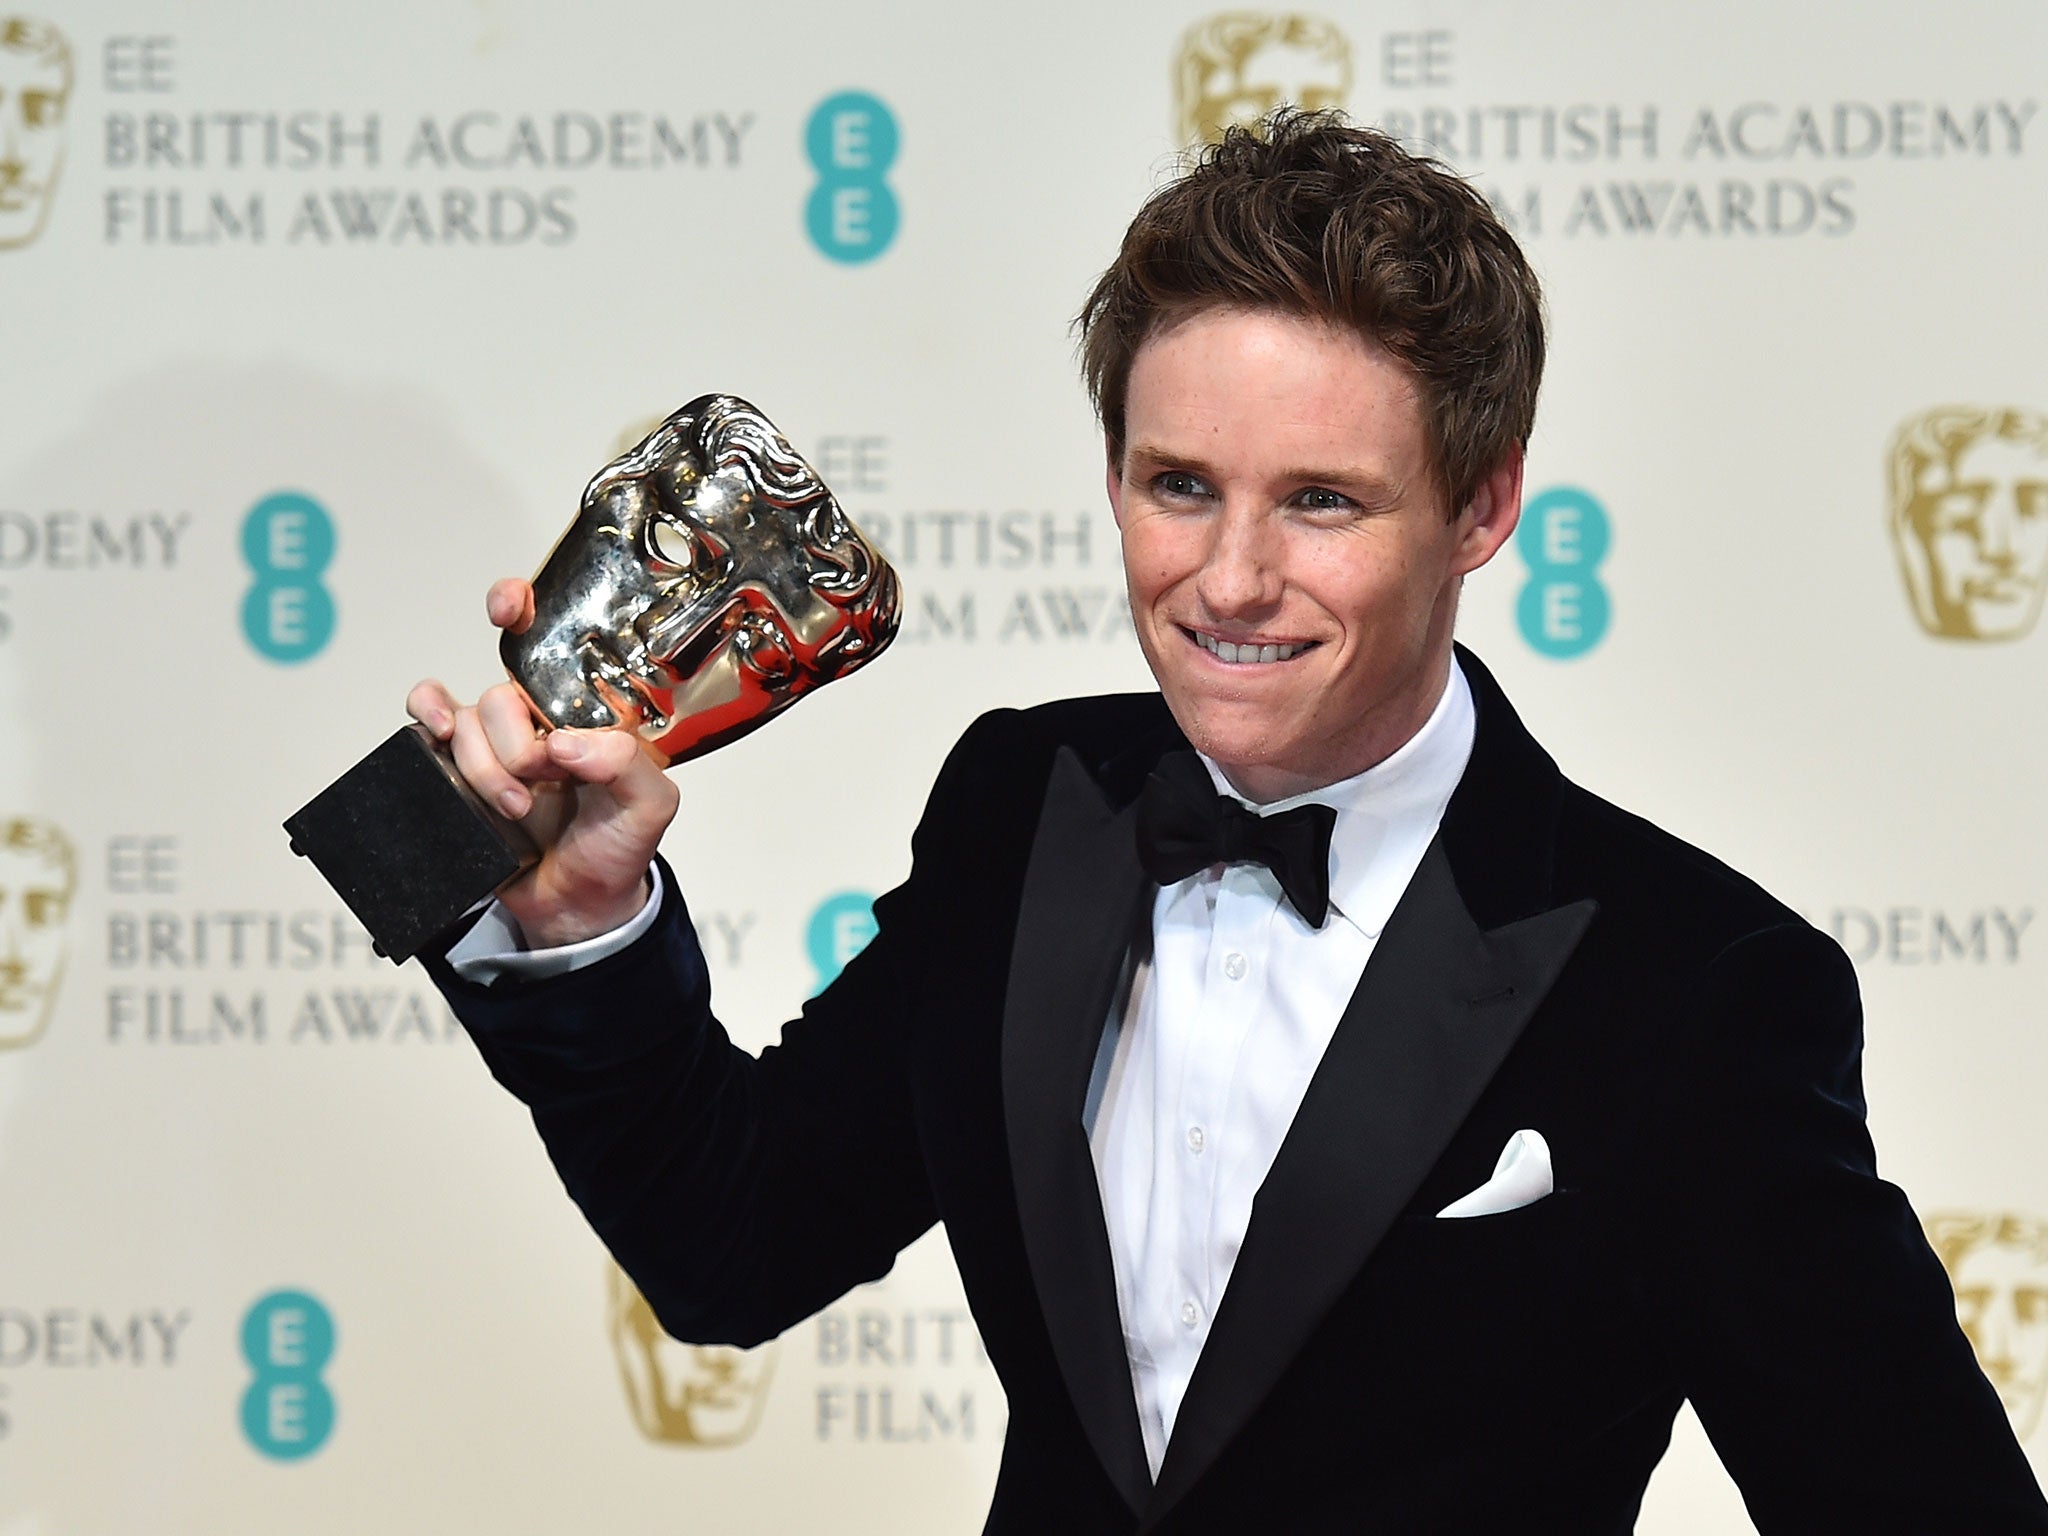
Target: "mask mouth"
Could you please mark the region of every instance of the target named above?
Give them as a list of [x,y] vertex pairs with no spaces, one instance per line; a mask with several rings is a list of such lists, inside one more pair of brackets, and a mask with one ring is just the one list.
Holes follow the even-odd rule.
[[24,1012],[39,1004],[45,988],[37,978],[24,977],[16,981],[0,981],[0,1014],[19,1011]]
[[2019,574],[2001,574],[1966,578],[1962,586],[1962,593],[1965,600],[2007,605],[2022,602],[2031,596],[2034,584]]
[[729,641],[745,617],[745,608],[735,594],[728,593],[724,602],[705,616],[667,659],[666,665],[683,677],[694,676],[709,664],[718,649]]
[[647,735],[659,736],[675,724],[668,703],[678,681],[705,673],[723,649],[734,649],[741,663],[773,688],[790,677],[789,640],[781,625],[736,589],[722,592],[714,605],[691,605],[676,613],[657,646],[645,618],[638,624],[629,655],[604,633],[587,632],[577,647],[586,686],[616,719]]
[[653,680],[647,677],[599,632],[588,632],[577,643],[575,652],[585,689],[595,707],[587,711],[590,719],[571,722],[579,725],[605,727],[621,724],[639,731],[648,727],[665,729],[669,721],[652,696]]

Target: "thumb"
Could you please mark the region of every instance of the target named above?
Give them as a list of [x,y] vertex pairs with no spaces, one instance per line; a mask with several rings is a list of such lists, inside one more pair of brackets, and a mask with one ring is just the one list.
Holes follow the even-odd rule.
[[607,788],[623,810],[629,812],[667,814],[669,800],[676,793],[673,785],[631,731],[612,728],[591,730],[565,728],[550,732],[546,739],[549,757],[577,781]]

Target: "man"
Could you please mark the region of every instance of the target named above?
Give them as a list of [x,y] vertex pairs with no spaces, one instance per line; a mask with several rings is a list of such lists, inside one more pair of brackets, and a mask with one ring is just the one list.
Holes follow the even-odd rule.
[[[1947,1284],[1901,1195],[1876,1179],[1862,1123],[1855,982],[1842,952],[1741,877],[1563,780],[1481,666],[1450,641],[1460,584],[1511,536],[1543,350],[1537,287],[1517,248],[1470,189],[1379,136],[1312,115],[1224,140],[1142,210],[1081,317],[1137,631],[1161,692],[987,715],[957,745],[930,795],[908,881],[876,903],[877,937],[758,1061],[732,1048],[710,1018],[704,968],[670,872],[643,873],[678,794],[624,734],[535,733],[517,693],[495,689],[470,710],[424,683],[410,701],[482,793],[544,821],[550,852],[434,970],[499,1079],[529,1102],[571,1193],[679,1337],[744,1343],[770,1337],[891,1264],[898,1249],[941,1219],[1012,1414],[988,1532],[1627,1531],[1680,1401],[1690,1396],[1765,1530],[2048,1531],[2048,1512],[1956,1324]],[[524,584],[498,585],[493,620],[528,621]]]

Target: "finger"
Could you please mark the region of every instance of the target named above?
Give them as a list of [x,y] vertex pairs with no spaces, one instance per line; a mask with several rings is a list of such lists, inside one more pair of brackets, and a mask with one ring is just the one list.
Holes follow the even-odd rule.
[[560,779],[563,772],[554,764],[540,738],[535,721],[523,693],[509,684],[500,684],[486,691],[478,701],[477,712],[486,738],[495,757],[513,775],[529,783],[537,778]]
[[498,758],[490,743],[476,709],[467,708],[457,711],[451,745],[457,766],[466,781],[479,796],[510,818],[524,817],[532,807],[532,793]]
[[624,811],[638,818],[658,818],[664,823],[673,813],[680,793],[632,732],[618,729],[590,730],[560,729],[549,734],[545,743],[553,760],[582,782],[606,787]]
[[406,708],[409,715],[424,726],[440,741],[447,741],[453,732],[455,717],[459,705],[443,684],[433,679],[426,679],[415,685],[407,697]]
[[521,578],[503,578],[492,585],[487,595],[487,612],[493,624],[514,634],[521,634],[532,625],[535,614],[535,602],[531,583]]

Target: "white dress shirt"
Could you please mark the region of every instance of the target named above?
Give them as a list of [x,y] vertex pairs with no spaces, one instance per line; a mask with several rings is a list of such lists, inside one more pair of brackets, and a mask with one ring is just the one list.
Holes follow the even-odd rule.
[[470,929],[446,954],[451,967],[461,979],[483,985],[502,979],[536,980],[566,973],[593,964],[621,950],[650,929],[660,909],[661,881],[650,867],[650,895],[640,911],[620,927],[588,939],[550,948],[527,949],[521,928],[499,901],[491,899]]
[[[1331,912],[1320,931],[1305,925],[1264,865],[1216,866],[1159,890],[1153,904],[1153,954],[1133,966],[1129,987],[1107,1022],[1085,1111],[1110,1240],[1126,1350],[1151,1471],[1157,1475],[1180,1406],[1246,1233],[1253,1202],[1384,926],[1419,865],[1466,766],[1475,734],[1470,686],[1453,660],[1449,685],[1419,733],[1365,773],[1301,796],[1251,808],[1267,815],[1315,800],[1338,810],[1331,841]],[[471,981],[556,975],[600,961],[646,931],[660,907],[659,880],[643,911],[617,931],[562,948],[526,951],[516,925],[496,902],[448,955],[455,972]],[[1235,794],[1214,763],[1204,760],[1220,792]]]
[[[1181,1404],[1245,1237],[1254,1201],[1386,922],[1421,861],[1467,763],[1475,733],[1470,689],[1454,662],[1449,686],[1424,727],[1395,753],[1364,773],[1301,796],[1251,808],[1267,815],[1315,800],[1338,810],[1331,840],[1331,913],[1320,931],[1305,924],[1262,864],[1217,865],[1158,891],[1153,905],[1153,954],[1133,966],[1127,997],[1108,1020],[1088,1107],[1090,1136],[1113,1258],[1119,1309],[1148,1461],[1156,1479]],[[1214,763],[1206,763],[1220,792],[1234,794]]]

